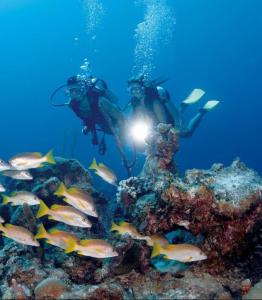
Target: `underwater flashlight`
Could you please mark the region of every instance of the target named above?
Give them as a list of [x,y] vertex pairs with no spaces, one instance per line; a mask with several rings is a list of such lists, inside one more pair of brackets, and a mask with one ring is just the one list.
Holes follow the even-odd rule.
[[131,128],[131,135],[133,139],[137,142],[141,143],[145,143],[145,141],[148,136],[149,135],[151,126],[147,122],[143,121],[136,121]]

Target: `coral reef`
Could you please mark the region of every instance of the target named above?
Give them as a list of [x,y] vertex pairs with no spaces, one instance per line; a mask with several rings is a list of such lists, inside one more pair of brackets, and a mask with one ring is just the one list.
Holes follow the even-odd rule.
[[[164,132],[161,124],[149,143],[149,155],[141,176],[132,181],[128,180],[120,183],[118,198],[125,193],[125,198],[122,203],[128,199],[130,204],[124,212],[126,217],[142,232],[146,235],[169,232],[174,230],[179,226],[184,226],[195,234],[201,234],[205,237],[203,249],[209,258],[210,272],[219,272],[227,258],[231,259],[232,255],[241,255],[245,250],[243,244],[245,240],[262,218],[262,180],[260,176],[237,159],[228,167],[218,164],[213,165],[209,170],[188,170],[184,177],[180,178],[169,172],[171,160],[171,152],[177,150],[177,139],[173,137],[176,133],[166,127]],[[156,174],[153,185],[148,189],[148,178],[151,178],[152,170]],[[139,186],[140,193],[135,194],[136,186]],[[166,153],[161,149],[169,149]],[[167,137],[172,136],[171,141]]]
[[[14,190],[32,191],[49,206],[54,203],[65,204],[54,193],[62,181],[67,186],[75,186],[92,194],[99,215],[98,219],[90,217],[93,227],[89,229],[78,228],[45,219],[34,219],[38,207],[25,205],[19,207],[1,206],[1,215],[7,222],[26,227],[34,234],[42,221],[47,228],[54,226],[62,230],[69,231],[81,239],[100,238],[108,240],[112,245],[118,256],[101,260],[72,253],[67,254],[60,248],[41,242],[41,246],[37,249],[17,243],[5,238],[0,249],[0,299],[93,299],[209,299],[256,299],[261,292],[262,263],[262,179],[257,173],[244,165],[238,158],[229,166],[215,164],[208,170],[189,169],[182,178],[178,176],[173,159],[179,145],[176,130],[168,125],[160,124],[147,141],[146,160],[140,175],[120,181],[115,199],[108,199],[93,188],[90,174],[75,160],[56,158],[57,164],[32,170],[33,181],[26,181],[6,179],[5,185],[8,194]],[[163,234],[169,243],[187,243],[199,246],[209,258],[205,261],[190,263],[183,263],[172,260],[167,260],[161,256],[150,258],[152,249],[144,240],[134,239],[128,234],[118,235],[109,231],[113,218],[117,221],[124,219],[132,224],[142,235]],[[112,207],[117,208],[112,216]]]

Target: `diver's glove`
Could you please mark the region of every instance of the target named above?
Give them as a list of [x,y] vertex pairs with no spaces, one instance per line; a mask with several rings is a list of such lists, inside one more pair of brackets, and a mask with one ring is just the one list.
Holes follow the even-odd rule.
[[89,133],[89,129],[88,126],[84,126],[82,129],[82,133],[85,135],[87,135]]

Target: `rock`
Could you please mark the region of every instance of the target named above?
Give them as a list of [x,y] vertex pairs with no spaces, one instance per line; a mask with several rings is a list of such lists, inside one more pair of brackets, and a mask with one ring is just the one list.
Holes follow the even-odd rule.
[[37,300],[40,300],[57,299],[64,293],[65,293],[68,288],[64,282],[58,279],[54,278],[47,278],[39,283],[36,287],[34,291],[35,296]]

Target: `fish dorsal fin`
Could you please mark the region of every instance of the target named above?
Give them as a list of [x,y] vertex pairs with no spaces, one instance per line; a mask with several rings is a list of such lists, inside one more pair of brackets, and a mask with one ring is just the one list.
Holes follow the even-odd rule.
[[124,226],[131,225],[131,224],[125,221],[120,221],[119,224],[120,226]]
[[43,155],[39,152],[33,152],[32,155],[37,158],[39,158]]
[[77,192],[80,190],[78,188],[74,187],[70,187],[68,190],[71,192]]
[[48,230],[48,233],[53,234],[55,234],[60,232],[62,231],[56,228],[52,228]]
[[9,229],[16,228],[17,226],[10,224],[5,224],[5,227]]
[[86,246],[90,245],[91,241],[92,240],[81,240],[80,243],[80,245],[85,246]]

